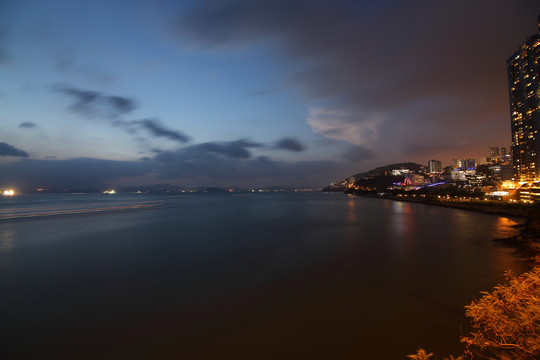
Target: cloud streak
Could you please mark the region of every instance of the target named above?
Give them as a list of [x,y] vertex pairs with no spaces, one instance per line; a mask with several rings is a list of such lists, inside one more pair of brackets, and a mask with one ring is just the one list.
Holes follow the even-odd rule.
[[331,139],[343,140],[360,147],[372,147],[378,139],[378,126],[383,120],[381,117],[373,114],[371,119],[358,119],[358,115],[347,111],[310,107],[307,122],[311,127],[313,131]]
[[155,158],[158,162],[167,163],[173,163],[178,161],[191,163],[196,162],[203,162],[210,159],[213,161],[219,159],[231,158],[234,159],[248,159],[253,156],[249,150],[251,148],[259,148],[263,147],[263,144],[254,142],[244,139],[239,140],[226,142],[209,142],[193,145],[174,151],[159,152]]
[[164,126],[158,119],[152,118],[137,120],[125,122],[122,123],[123,126],[132,127],[138,127],[146,130],[153,135],[157,137],[164,137],[177,142],[184,143],[188,142],[192,139],[189,136],[179,131],[169,129]]
[[304,185],[313,185],[318,186],[334,179],[328,177],[334,172],[342,170],[345,164],[333,161],[290,162],[273,160],[265,156],[253,156],[248,149],[261,147],[264,145],[244,140],[230,142],[206,143],[191,146],[173,151],[164,151],[157,154],[152,160],[156,161],[159,165],[155,170],[159,177],[165,179],[180,179],[221,185],[234,183],[242,186],[265,185],[287,184]]
[[29,129],[37,127],[37,124],[33,122],[24,122],[18,125],[19,128],[28,129]]
[[24,157],[28,157],[29,155],[27,152],[16,148],[15,147],[4,142],[0,142],[0,156],[5,156]]
[[91,118],[115,118],[133,111],[138,107],[135,100],[125,97],[104,94],[100,92],[75,88],[60,84],[53,87],[54,90],[71,98],[74,102],[68,107],[72,112]]
[[301,142],[298,140],[291,138],[283,138],[279,140],[274,143],[273,148],[277,149],[286,150],[294,152],[301,152],[306,150],[306,146]]
[[161,123],[159,119],[155,118],[147,118],[139,120],[125,120],[121,117],[135,111],[138,107],[138,103],[133,99],[127,97],[107,94],[95,91],[76,88],[61,84],[53,85],[53,90],[70,98],[74,102],[67,108],[72,112],[87,118],[94,118],[107,121],[112,126],[124,128],[127,132],[132,133],[142,129],[154,137],[162,137],[182,143],[189,142],[191,138],[182,132],[170,129]]

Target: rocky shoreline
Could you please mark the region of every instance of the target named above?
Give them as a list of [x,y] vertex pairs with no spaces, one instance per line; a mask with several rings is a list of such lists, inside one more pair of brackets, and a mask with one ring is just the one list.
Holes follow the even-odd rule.
[[495,239],[494,241],[513,247],[522,255],[530,261],[537,265],[540,265],[540,213],[532,211],[528,217],[524,224],[515,226],[519,230],[518,234],[507,238]]

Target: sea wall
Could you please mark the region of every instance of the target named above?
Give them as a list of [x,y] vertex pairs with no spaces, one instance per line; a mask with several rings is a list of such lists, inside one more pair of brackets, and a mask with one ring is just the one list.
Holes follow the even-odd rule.
[[480,200],[476,201],[441,200],[437,199],[422,199],[406,197],[401,197],[389,195],[376,195],[372,194],[368,195],[363,195],[359,194],[359,196],[377,198],[399,201],[421,203],[425,204],[449,207],[481,212],[502,215],[520,217],[528,217],[534,207],[527,204],[519,204],[521,203],[511,204],[502,202],[498,203],[493,201],[485,202]]

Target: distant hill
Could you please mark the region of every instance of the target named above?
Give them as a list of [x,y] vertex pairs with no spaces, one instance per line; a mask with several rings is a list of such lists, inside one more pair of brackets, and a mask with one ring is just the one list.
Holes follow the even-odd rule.
[[19,188],[17,192],[24,193],[100,193],[106,190],[114,190],[118,193],[135,193],[158,194],[215,193],[250,193],[255,191],[260,192],[283,192],[306,191],[316,190],[308,187],[297,187],[278,185],[274,186],[254,187],[247,188],[236,186],[208,186],[186,187],[178,185],[166,184],[156,184],[117,186],[109,185],[98,188],[87,188],[83,189],[77,188]]
[[148,185],[128,186],[122,186],[118,187],[117,192],[127,193],[137,192],[139,191],[145,193],[177,193],[187,189],[183,187],[175,185],[167,184],[156,184],[152,185]]
[[323,191],[345,191],[348,187],[349,179],[353,176],[356,184],[357,185],[372,189],[385,189],[393,183],[399,181],[403,181],[404,177],[403,175],[397,176],[392,176],[392,170],[407,169],[413,172],[419,172],[426,169],[426,166],[420,164],[409,162],[405,162],[403,163],[396,163],[383,166],[364,172],[350,176],[342,181],[341,183],[330,186],[324,188]]
[[[208,193],[230,193],[228,192],[245,193],[250,192],[253,190],[235,186],[200,186],[191,188],[187,188],[182,186],[166,184],[156,184],[154,185],[122,186],[117,189],[121,193],[135,192],[152,193],[183,193],[187,192]],[[295,187],[283,186],[269,186],[265,187],[258,187],[255,189],[267,192],[286,191],[294,191]]]
[[379,176],[392,171],[392,170],[396,170],[404,168],[408,169],[414,172],[418,172],[426,168],[425,165],[421,165],[416,163],[408,162],[402,163],[396,163],[375,168],[366,172],[360,173],[353,175],[356,179],[360,179],[368,177]]

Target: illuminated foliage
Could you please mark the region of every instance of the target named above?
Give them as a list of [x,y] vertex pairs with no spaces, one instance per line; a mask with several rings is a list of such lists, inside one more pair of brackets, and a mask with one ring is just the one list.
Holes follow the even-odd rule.
[[[408,355],[407,357],[413,360],[428,360],[432,359],[433,353],[426,353],[425,349],[419,348],[416,354]],[[463,357],[461,356],[457,358],[455,358],[451,354],[449,358],[443,358],[443,360],[463,360]]]
[[426,353],[426,351],[424,349],[420,348],[417,351],[417,353],[412,355],[408,355],[407,357],[414,360],[426,360],[430,359],[433,355],[433,353]]
[[491,292],[483,292],[484,296],[480,300],[474,301],[466,307],[466,315],[472,319],[473,325],[473,332],[460,340],[466,344],[466,350],[465,354],[471,358],[510,360],[534,360],[540,358],[540,266],[531,271],[520,276],[517,276],[511,272],[506,272],[507,284],[498,286]]
[[[540,266],[536,266],[533,270],[518,276],[509,271],[505,274],[508,283],[495,287],[492,292],[483,292],[482,298],[474,301],[466,307],[466,315],[472,319],[473,330],[470,335],[460,340],[467,346],[464,355],[457,358],[451,356],[442,360],[480,359],[485,360],[535,360],[540,359]],[[427,353],[422,349],[418,349],[417,353],[406,357],[415,360],[436,360],[433,353]]]

